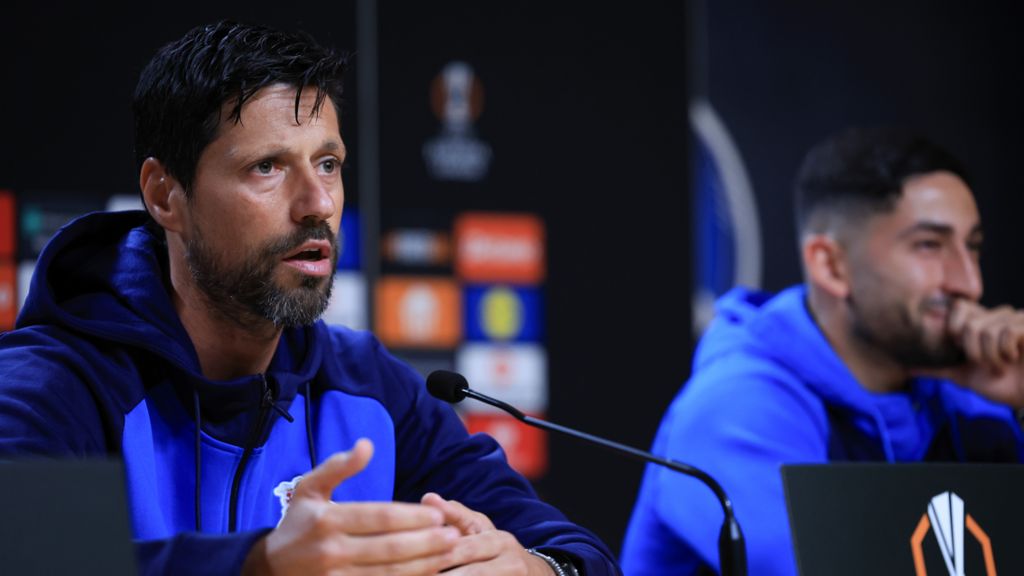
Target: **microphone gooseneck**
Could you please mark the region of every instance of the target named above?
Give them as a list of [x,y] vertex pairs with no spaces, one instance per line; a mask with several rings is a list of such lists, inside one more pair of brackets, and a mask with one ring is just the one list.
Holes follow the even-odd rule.
[[507,403],[474,391],[469,387],[465,377],[458,373],[444,370],[436,370],[427,376],[427,389],[433,397],[451,403],[457,403],[468,397],[501,409],[526,424],[546,430],[557,432],[595,444],[642,461],[654,463],[699,479],[712,490],[722,507],[725,516],[719,535],[719,558],[722,576],[747,576],[746,553],[743,535],[734,513],[732,504],[724,490],[714,478],[698,468],[675,461],[662,458],[641,450],[580,431],[526,415]]

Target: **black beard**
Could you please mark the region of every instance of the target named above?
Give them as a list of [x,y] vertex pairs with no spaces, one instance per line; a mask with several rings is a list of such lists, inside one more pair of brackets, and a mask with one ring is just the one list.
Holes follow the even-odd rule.
[[[329,304],[338,252],[337,239],[325,221],[302,227],[286,237],[274,239],[230,265],[219,262],[196,227],[191,238],[186,244],[186,264],[196,284],[205,295],[212,311],[242,327],[251,328],[254,320],[268,320],[278,327],[292,327],[313,324],[323,313]],[[274,282],[273,274],[283,255],[298,248],[306,241],[328,239],[332,247],[331,257],[332,273],[326,278],[306,276],[297,288],[286,289]]]
[[958,346],[951,336],[946,336],[936,343],[930,343],[926,341],[922,327],[914,323],[907,312],[900,310],[897,320],[889,317],[884,326],[878,326],[876,322],[869,322],[864,318],[869,312],[858,306],[852,296],[848,299],[853,315],[853,331],[855,336],[887,354],[902,366],[913,368],[942,368],[963,364],[966,360],[965,352]]

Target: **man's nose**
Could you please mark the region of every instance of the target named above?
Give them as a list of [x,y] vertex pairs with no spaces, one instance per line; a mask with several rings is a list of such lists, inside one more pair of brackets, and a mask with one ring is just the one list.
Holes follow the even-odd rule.
[[340,205],[342,194],[340,190],[336,190],[334,185],[330,185],[324,182],[314,168],[311,167],[297,175],[296,188],[292,208],[293,221],[300,222],[311,220],[321,221],[328,220],[340,211]]
[[947,258],[944,272],[945,288],[947,292],[975,301],[980,300],[983,290],[983,285],[976,253],[966,248],[957,250]]

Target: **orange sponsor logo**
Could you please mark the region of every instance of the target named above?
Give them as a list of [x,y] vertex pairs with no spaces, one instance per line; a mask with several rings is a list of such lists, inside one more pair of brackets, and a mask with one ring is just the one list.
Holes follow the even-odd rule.
[[543,281],[545,274],[544,225],[538,216],[527,214],[482,213],[463,213],[455,220],[454,231],[456,247],[455,269],[458,277],[471,282],[503,282],[525,284],[536,284]]
[[452,348],[462,339],[461,295],[455,281],[447,278],[390,276],[382,278],[376,286],[376,331],[382,342],[388,346],[402,347]]

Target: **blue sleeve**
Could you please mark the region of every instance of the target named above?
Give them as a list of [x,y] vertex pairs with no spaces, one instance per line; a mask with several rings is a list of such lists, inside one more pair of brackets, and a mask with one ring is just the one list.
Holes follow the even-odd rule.
[[[28,329],[0,335],[0,457],[17,458],[33,455],[60,458],[105,457],[118,452],[123,418],[119,397],[113,393],[113,386],[102,386],[103,382],[125,382],[124,378],[108,372],[100,373],[80,356],[76,346],[65,340],[66,332]],[[135,548],[141,574],[172,574],[217,575],[238,573],[253,543],[268,531],[264,530],[230,535],[180,534],[166,540],[136,541]]]
[[186,574],[193,576],[219,576],[227,574],[239,574],[249,552],[258,539],[266,535],[271,529],[265,529],[231,534],[180,533],[169,539],[161,540],[138,541],[135,545],[140,571],[140,576]]
[[418,501],[422,494],[432,491],[447,499],[452,499],[488,516],[498,529],[511,532],[525,548],[536,547],[570,556],[585,576],[620,575],[614,554],[595,534],[569,521],[560,511],[539,499],[528,481],[508,465],[503,451],[494,439],[485,434],[470,435],[451,406],[432,397],[426,391],[423,378],[406,365],[394,359],[381,348],[380,352],[386,356],[384,364],[394,373],[388,379],[399,384],[405,398],[391,403],[396,428],[397,457],[396,500]]
[[22,330],[0,335],[0,454],[7,456],[42,455],[50,456],[81,457],[108,454],[106,431],[94,393],[88,384],[88,369],[71,347],[61,340],[63,333]]
[[[781,463],[827,461],[828,424],[822,403],[799,388],[769,375],[717,375],[711,370],[692,380],[668,408],[655,440],[654,452],[667,458],[695,466],[718,481],[733,504],[734,511],[745,538],[749,573],[770,576],[796,576],[796,567],[780,471]],[[648,465],[623,547],[622,565],[628,575],[664,574],[668,563],[684,573],[706,565],[719,570],[717,538],[725,513],[710,488],[698,480],[660,466]]]

